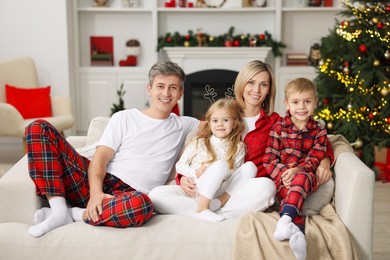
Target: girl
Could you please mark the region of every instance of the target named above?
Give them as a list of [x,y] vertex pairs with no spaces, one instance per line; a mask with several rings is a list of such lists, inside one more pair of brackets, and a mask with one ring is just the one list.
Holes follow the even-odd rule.
[[[166,208],[166,203],[163,196],[153,196],[160,193],[155,190],[162,189],[168,190],[173,189],[179,192],[180,186],[166,186],[162,188],[159,187],[151,191],[149,195],[152,200],[155,209],[161,213],[176,213],[186,215],[193,215],[200,219],[215,222],[225,220],[224,216],[214,212],[226,203],[235,191],[241,189],[241,187],[247,180],[255,177],[257,171],[252,161],[243,165],[245,154],[245,147],[241,140],[241,135],[245,127],[241,115],[242,111],[236,101],[232,99],[220,99],[211,106],[206,114],[206,125],[194,140],[188,145],[180,159],[176,165],[177,172],[185,176],[194,180],[198,188],[198,195],[192,198],[184,193],[182,195],[187,198],[184,203],[188,203],[188,200],[192,200],[191,207],[182,207],[180,196],[175,204],[172,200],[172,205],[176,206],[179,210],[171,210]],[[183,208],[190,209],[185,213]]]

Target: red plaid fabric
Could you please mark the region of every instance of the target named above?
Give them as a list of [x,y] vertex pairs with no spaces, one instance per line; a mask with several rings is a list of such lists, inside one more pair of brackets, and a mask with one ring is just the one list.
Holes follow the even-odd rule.
[[244,141],[246,146],[246,150],[245,162],[251,161],[257,166],[258,170],[256,177],[268,177],[267,173],[263,165],[263,159],[269,137],[270,130],[275,123],[280,121],[283,119],[277,113],[273,113],[269,116],[265,114],[264,110],[261,110],[259,119],[255,122],[255,129],[251,131],[245,136]]
[[[292,217],[295,224],[299,226],[303,227],[302,206],[307,196],[317,188],[317,180],[315,172],[322,159],[329,154],[333,161],[333,154],[330,143],[328,139],[325,127],[312,119],[310,119],[305,128],[301,130],[297,129],[291,120],[289,112],[284,120],[275,124],[271,129],[268,142],[268,146],[265,152],[264,161],[264,166],[268,174],[275,183],[277,190],[277,196],[281,202],[281,215],[286,213]],[[304,171],[297,173],[293,180],[291,187],[288,189],[283,185],[281,177],[285,170],[299,166]],[[327,153],[327,147],[331,148]]]
[[[80,155],[51,124],[44,120],[36,120],[26,127],[25,133],[27,148],[29,174],[36,186],[38,196],[58,196],[65,197],[71,206],[75,206],[85,208],[89,200],[89,188],[87,172],[90,161],[86,158]],[[103,185],[103,192],[114,195],[114,198],[103,201],[103,211],[98,222],[88,223],[94,225],[102,225],[118,227],[124,227],[139,226],[149,220],[153,213],[153,207],[150,199],[147,195],[137,191],[111,174],[107,173]]]

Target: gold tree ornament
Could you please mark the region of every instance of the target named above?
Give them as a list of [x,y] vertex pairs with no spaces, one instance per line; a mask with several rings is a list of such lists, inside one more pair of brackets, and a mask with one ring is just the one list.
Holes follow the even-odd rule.
[[387,96],[389,94],[389,90],[386,88],[382,88],[380,92],[383,97]]
[[363,141],[359,138],[357,138],[355,142],[356,143],[351,144],[356,148],[360,148],[363,147]]
[[327,125],[328,130],[329,129],[333,129],[333,123],[332,122],[328,122]]

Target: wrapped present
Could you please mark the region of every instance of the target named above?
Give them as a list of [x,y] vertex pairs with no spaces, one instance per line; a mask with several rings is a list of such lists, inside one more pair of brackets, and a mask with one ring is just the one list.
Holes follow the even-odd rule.
[[382,147],[380,148],[376,146],[375,149],[375,164],[374,164],[378,171],[378,180],[382,180],[384,182],[390,182],[390,148]]

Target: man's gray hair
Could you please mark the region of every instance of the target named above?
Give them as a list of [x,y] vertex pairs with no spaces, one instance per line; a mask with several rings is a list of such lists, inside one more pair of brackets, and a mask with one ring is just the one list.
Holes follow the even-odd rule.
[[151,68],[148,75],[149,80],[149,84],[152,85],[154,80],[156,76],[161,75],[170,76],[168,75],[173,75],[178,77],[180,81],[180,87],[183,88],[186,75],[182,68],[176,63],[175,63],[171,61],[162,61],[155,63]]

